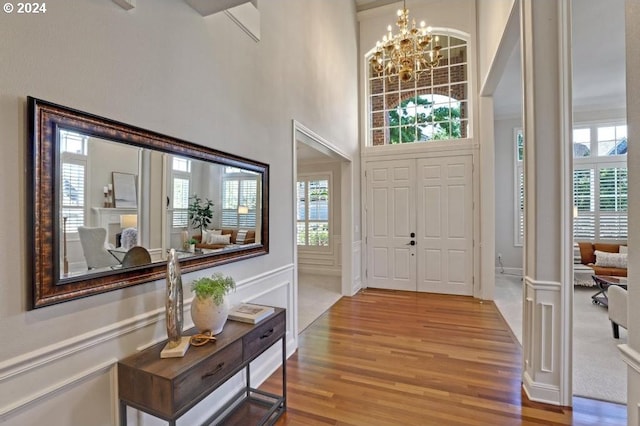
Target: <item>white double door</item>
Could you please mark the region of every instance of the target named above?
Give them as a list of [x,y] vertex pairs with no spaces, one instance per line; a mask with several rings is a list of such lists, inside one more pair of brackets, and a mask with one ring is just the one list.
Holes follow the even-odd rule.
[[366,168],[367,196],[367,280],[368,287],[463,295],[473,295],[473,218],[472,155],[467,155],[418,159],[369,162]]

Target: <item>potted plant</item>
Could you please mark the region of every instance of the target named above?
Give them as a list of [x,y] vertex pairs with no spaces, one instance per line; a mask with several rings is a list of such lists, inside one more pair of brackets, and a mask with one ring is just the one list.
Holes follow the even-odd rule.
[[191,304],[191,314],[194,325],[200,332],[211,331],[212,335],[219,334],[223,328],[228,316],[229,306],[226,296],[230,291],[235,289],[236,285],[234,279],[221,273],[216,273],[209,277],[203,277],[192,282],[191,290],[196,294]]
[[213,216],[213,209],[214,203],[209,199],[202,200],[198,195],[189,196],[190,203],[188,207],[188,217],[193,227],[201,231],[211,223]]
[[195,251],[195,246],[198,241],[194,238],[189,238],[185,243],[185,250],[190,251],[188,252],[194,253]]

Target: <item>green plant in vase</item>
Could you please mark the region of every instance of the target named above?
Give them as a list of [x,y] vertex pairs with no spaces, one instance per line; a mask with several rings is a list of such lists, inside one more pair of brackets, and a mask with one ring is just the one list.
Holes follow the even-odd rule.
[[195,294],[194,298],[191,305],[191,313],[194,324],[200,332],[210,331],[214,335],[221,332],[228,317],[229,306],[226,295],[236,288],[234,279],[221,273],[216,273],[209,277],[202,277],[192,282],[191,289]]

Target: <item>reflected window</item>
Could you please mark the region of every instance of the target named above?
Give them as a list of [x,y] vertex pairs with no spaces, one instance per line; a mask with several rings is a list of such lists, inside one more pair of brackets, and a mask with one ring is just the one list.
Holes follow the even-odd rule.
[[222,193],[222,216],[221,223],[222,227],[233,228],[245,228],[254,229],[256,226],[256,221],[258,186],[258,174],[249,171],[230,167],[226,167],[223,178]]
[[330,185],[331,181],[330,176],[325,175],[321,176],[299,176],[297,184],[297,245],[309,247],[328,247],[330,243]]
[[172,178],[171,182],[172,186],[171,191],[172,195],[171,213],[171,222],[173,228],[186,228],[188,224],[189,193],[191,185],[191,160],[178,157],[172,157]]
[[85,225],[86,197],[87,143],[87,137],[74,132],[64,130],[60,130],[61,170],[61,195],[62,217],[66,219],[66,227],[64,231],[67,233],[76,233],[78,227]]

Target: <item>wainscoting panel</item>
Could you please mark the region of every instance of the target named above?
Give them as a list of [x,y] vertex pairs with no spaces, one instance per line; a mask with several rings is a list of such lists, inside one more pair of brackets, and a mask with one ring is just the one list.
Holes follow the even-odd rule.
[[[100,425],[116,425],[118,417],[117,384],[116,364],[118,360],[165,339],[166,333],[163,307],[131,317],[85,334],[0,362],[0,423],[7,426],[32,424],[71,425],[91,424]],[[293,265],[287,265],[238,282],[236,291],[230,295],[231,304],[251,302],[287,308],[287,351],[290,356],[297,348],[297,337],[293,329],[295,314],[293,281]],[[193,409],[185,419],[186,424],[198,424],[214,412],[216,406],[223,404],[227,396],[232,394],[244,384],[243,374],[239,374],[225,386]],[[252,385],[258,385],[280,366],[281,358],[281,347],[277,345],[265,353],[251,365]],[[129,408],[127,414],[130,425],[148,424],[143,421],[145,416]],[[191,327],[190,306],[192,298],[185,298],[184,305],[185,330]],[[185,295],[191,295],[185,283]]]
[[537,281],[525,276],[525,296],[526,303],[524,323],[531,326],[524,338],[538,344],[529,344],[530,352],[525,354],[525,367],[523,375],[524,388],[529,398],[535,401],[548,403],[557,405],[560,400],[560,384],[561,376],[560,367],[561,363],[560,326],[559,308],[561,301],[561,282]]
[[304,250],[302,249],[298,251],[298,270],[302,273],[337,276],[341,275],[341,255],[342,251],[341,240],[341,235],[333,235],[331,250],[323,251]]

